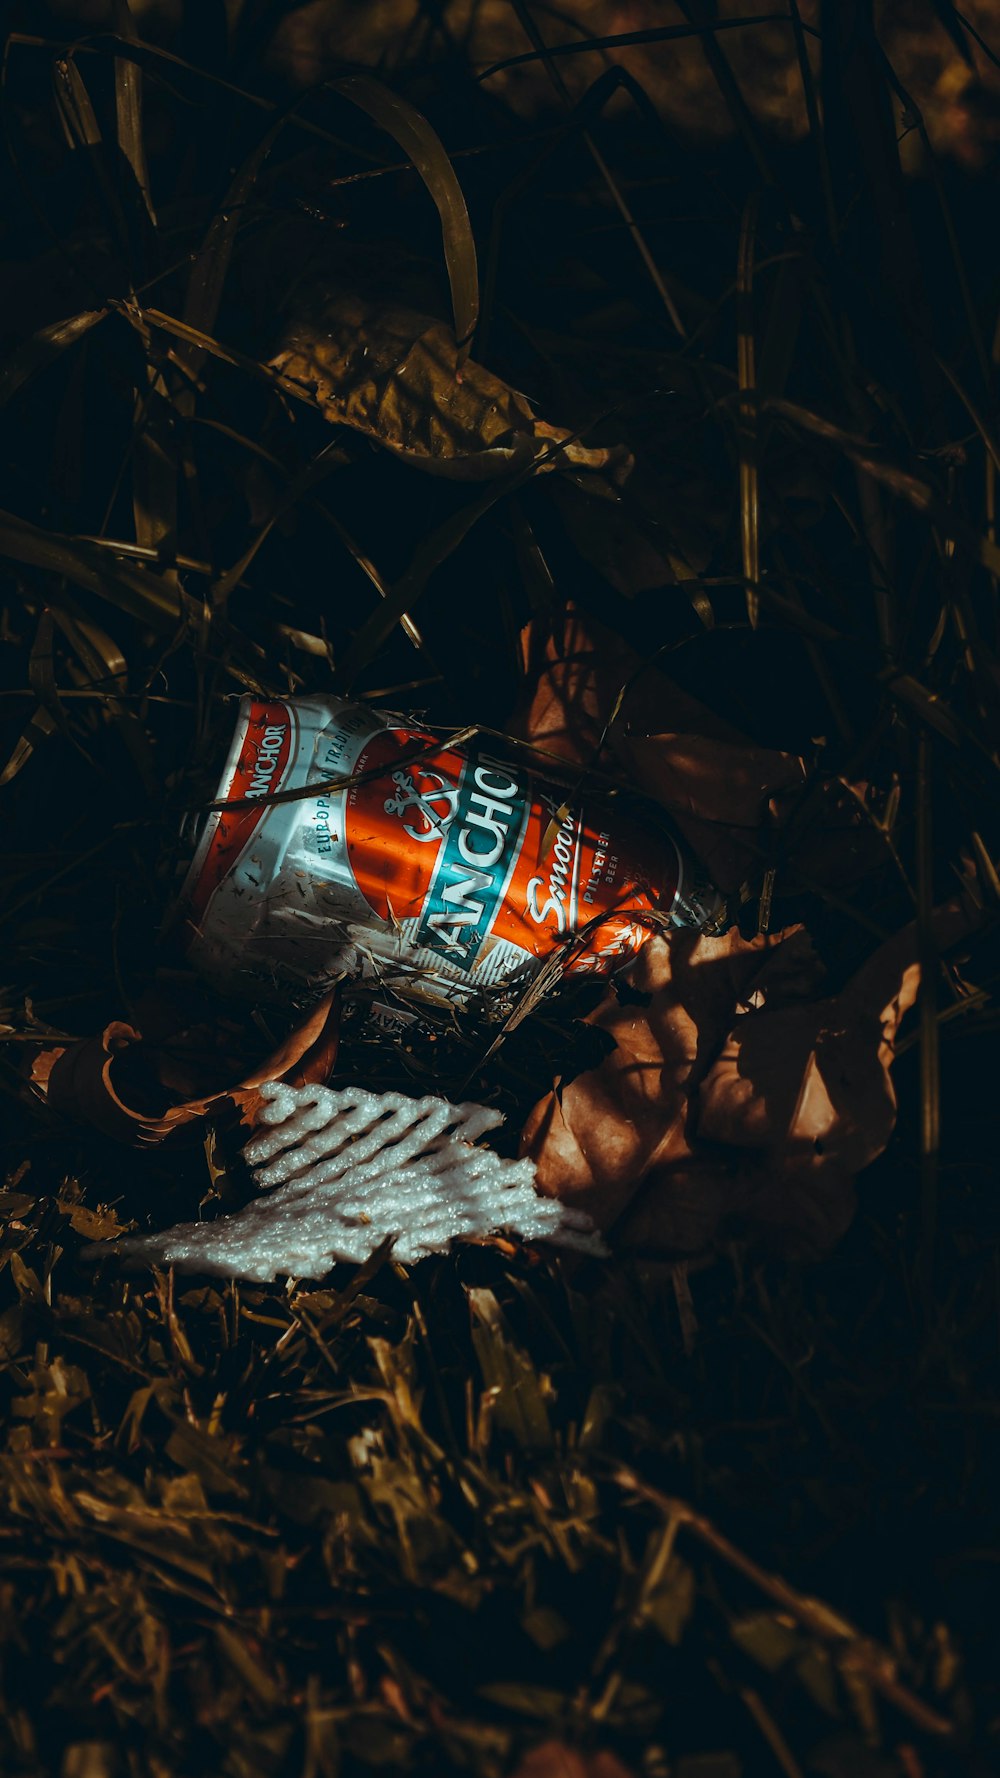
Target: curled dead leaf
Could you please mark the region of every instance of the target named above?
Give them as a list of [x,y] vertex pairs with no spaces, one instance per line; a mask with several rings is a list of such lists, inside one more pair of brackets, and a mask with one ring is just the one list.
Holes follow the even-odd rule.
[[183,1035],[157,1007],[151,1007],[147,1038],[133,1025],[114,1020],[99,1034],[76,1043],[40,1050],[31,1069],[30,1086],[56,1111],[91,1124],[116,1139],[141,1148],[157,1144],[202,1119],[238,1118],[251,1125],[262,1102],[259,1089],[265,1082],[282,1081],[295,1086],[326,1083],[332,1073],[338,1048],[340,1005],[336,989],[320,1000],[258,1064],[242,1070],[231,1084],[227,1080],[207,1091],[191,1094],[191,1058],[179,1062],[177,1048],[171,1048],[169,1038]]

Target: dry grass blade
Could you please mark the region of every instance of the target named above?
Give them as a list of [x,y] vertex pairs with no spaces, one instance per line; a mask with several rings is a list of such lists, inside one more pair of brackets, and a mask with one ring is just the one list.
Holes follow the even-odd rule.
[[29,682],[39,701],[40,706],[53,718],[57,725],[66,727],[59,705],[59,696],[55,678],[54,644],[55,638],[55,618],[51,607],[46,607],[41,611],[29,661]]
[[51,611],[54,621],[72,648],[86,675],[86,689],[100,689],[104,694],[104,707],[116,723],[148,797],[155,800],[159,794],[159,785],[148,737],[139,716],[115,694],[127,691],[127,662],[118,643],[90,619],[75,615],[57,606]]
[[970,68],[974,67],[974,62],[969,45],[966,23],[951,0],[931,0],[931,5],[936,16],[962,58]]
[[73,152],[79,152],[99,196],[108,227],[119,248],[128,254],[129,235],[120,189],[109,167],[103,135],[95,108],[77,63],[75,45],[66,55],[55,60],[52,71],[53,87],[57,113],[67,145]]
[[64,576],[74,584],[99,594],[132,615],[160,630],[173,628],[182,614],[178,595],[161,576],[113,559],[103,559],[100,549],[94,544],[84,545],[73,539],[39,528],[12,514],[0,511],[0,553],[26,565]]
[[[280,460],[255,441],[217,421],[201,418],[200,424],[229,438],[265,463],[289,484],[277,507],[242,560],[244,570],[279,517],[304,492],[298,487],[299,477],[309,477],[310,467],[293,475]],[[323,520],[334,532],[381,598],[388,598],[388,589],[376,566],[342,522],[326,505],[312,497],[310,487],[304,491]],[[400,618],[400,627],[413,646],[426,654],[426,645],[421,633],[408,613]],[[323,454],[323,462],[347,462],[347,458],[330,446]],[[328,645],[322,644],[323,658],[329,658]]]
[[[315,781],[303,786],[270,792],[264,798],[230,797],[200,805],[196,812],[233,811],[260,806],[265,802],[269,805],[285,804],[313,798],[318,794],[326,794],[373,781],[384,775],[384,765],[378,763],[363,770]],[[469,725],[440,739],[402,750],[395,763],[401,767],[419,762],[439,752],[464,747],[481,732],[476,725]]]
[[978,311],[972,297],[968,272],[960,246],[954,220],[928,130],[921,110],[908,90],[903,86],[887,56],[881,51],[880,58],[887,84],[900,102],[907,120],[916,126],[921,139],[936,194],[954,271],[969,330],[984,385],[990,386],[990,367]]
[[570,803],[564,801],[556,812],[547,823],[542,835],[539,851],[539,865],[547,857],[560,829],[571,813]]
[[[263,461],[289,484],[272,513],[239,559],[216,584],[212,597],[216,607],[224,602],[242,579],[246,570],[282,515],[302,497],[310,502],[326,524],[330,526],[381,598],[388,598],[388,588],[372,561],[335,514],[312,494],[313,483],[321,479],[328,469],[347,460],[334,446],[328,446],[317,461],[293,475],[282,462],[258,443],[219,422],[202,418],[200,424],[229,438]],[[427,648],[422,635],[408,613],[400,617],[400,627],[413,646],[427,655]],[[332,661],[329,643],[312,638],[316,653]],[[279,632],[288,636],[304,639],[305,634],[292,626],[278,626]]]
[[463,1083],[463,1091],[475,1076],[488,1066],[508,1038],[542,1003],[555,988],[565,974],[567,959],[567,952],[554,952],[529,983],[468,1075]]
[[712,1521],[682,1500],[667,1496],[628,1471],[619,1471],[615,1478],[619,1486],[654,1505],[669,1521],[697,1538],[704,1546],[757,1587],[821,1642],[841,1645],[852,1666],[864,1673],[870,1685],[930,1736],[952,1737],[956,1726],[896,1679],[897,1664],[892,1654],[858,1631],[848,1619],[822,1601],[800,1593],[780,1576],[768,1572],[727,1538]]
[[[501,1024],[487,1047],[463,1081],[464,1091],[475,1075],[481,1072],[497,1054],[504,1043],[546,999],[560,983],[575,957],[586,951],[603,917],[598,915],[582,924],[561,948],[553,951],[538,971],[530,980]],[[544,842],[540,851],[545,856],[546,846]]]
[[931,728],[954,746],[960,745],[963,739],[971,737],[947,704],[935,693],[930,691],[911,674],[891,673],[886,682],[892,697],[904,707],[915,713]]
[[[76,691],[93,692],[118,725],[148,796],[155,797],[159,792],[148,739],[139,719],[115,694],[127,690],[127,666],[119,645],[92,620],[70,611],[63,606],[46,607],[41,613],[29,665],[29,681],[39,700],[39,709],[32,720],[34,738],[58,728],[68,737],[70,731],[62,706],[63,693],[57,684],[54,644],[57,629],[72,649],[70,672]],[[30,750],[23,735],[18,750],[18,768],[24,764]]]
[[81,312],[41,328],[15,350],[0,368],[0,408],[39,372],[79,340],[85,337],[109,313],[105,307]]
[[450,285],[459,366],[469,354],[479,314],[479,286],[475,244],[465,200],[451,162],[436,132],[419,111],[382,83],[366,75],[339,76],[330,83],[331,88],[361,110],[397,142],[412,161],[436,205],[440,219],[446,266]]
[[759,484],[757,460],[757,399],[753,302],[753,286],[759,194],[754,192],[748,199],[744,211],[740,235],[737,277],[738,381],[741,398],[739,412],[739,485],[742,570],[745,582],[748,617],[752,627],[756,627],[759,611],[758,585],[760,577],[759,537]]
[[991,64],[995,67],[1000,68],[1000,57],[978,30],[968,16],[953,5],[953,0],[949,0],[953,11],[962,28],[977,45]]
[[[760,180],[766,185],[772,185],[774,180],[753,115],[746,101],[716,32],[712,29],[714,5],[705,0],[678,0],[678,8],[687,19],[699,27],[702,51],[736,127],[742,137],[755,165]],[[790,24],[791,20],[786,13],[783,23]]]
[[[316,509],[335,533],[346,550],[375,589],[381,599],[388,599],[390,590],[373,562],[339,518],[322,503],[316,502]],[[421,631],[409,613],[405,611],[400,618],[400,627],[413,647],[424,654],[434,670],[435,678],[439,675]]]
[[920,1244],[921,1273],[926,1288],[931,1288],[937,1216],[938,1167],[940,1143],[940,1041],[937,1010],[939,963],[932,930],[934,887],[932,742],[925,730],[917,740],[916,865],[917,917],[920,946],[919,1030],[920,1036],[920,1142],[921,1171]]
[[420,542],[406,571],[389,591],[384,601],[369,617],[356,635],[342,669],[342,681],[346,689],[353,688],[383,642],[416,602],[434,571],[455,551],[480,519],[505,496],[536,474],[545,463],[558,455],[558,449],[535,459],[514,474],[494,481],[484,493],[454,514]]
[[[675,329],[682,338],[687,335],[676,306],[643,233],[635,219],[620,184],[589,130],[582,128],[581,135],[590,155],[635,245]],[[513,0],[514,8],[526,34],[535,46],[537,55],[544,61],[549,77],[565,108],[572,112],[571,97],[559,68],[552,62],[538,27],[524,0]],[[604,89],[599,81],[594,90],[603,105],[617,87],[613,84]],[[637,83],[622,80],[631,95],[635,100]],[[584,113],[592,96],[588,94],[579,110]]]
[[993,859],[979,831],[973,830],[970,835],[976,865],[977,875],[991,906],[995,909],[1000,909],[1000,877]]
[[[687,331],[666,281],[618,181],[613,174],[600,150],[584,131],[592,156],[658,294],[674,329],[682,339],[687,339]],[[619,90],[626,92],[643,118],[656,117],[656,112],[640,84],[625,69],[613,68],[603,74],[581,103],[579,109],[581,117],[591,108],[600,111]]]
[[760,403],[761,407],[780,416],[801,429],[835,444],[870,477],[926,515],[964,550],[993,574],[1000,573],[1000,549],[992,538],[975,530],[949,509],[930,484],[896,465],[874,455],[869,442],[803,407],[780,397],[764,396]]
[[133,435],[133,511],[136,544],[141,548],[151,550],[163,567],[164,578],[176,587],[177,497],[177,468],[173,438],[170,396],[163,373],[155,365],[146,364],[146,390],[137,393],[135,423]]
[[300,400],[308,400],[301,387],[292,380],[284,378],[257,360],[225,344],[206,332],[156,308],[141,308],[135,303],[114,302],[111,306],[118,310],[143,337],[148,326],[159,328],[186,344],[192,346],[244,373],[272,389]]
[[[678,42],[698,38],[703,39],[728,32],[774,24],[787,24],[791,22],[788,13],[767,13],[742,17],[718,19],[703,23],[653,27],[597,36],[586,36],[579,40],[521,53],[491,64],[478,75],[479,81],[486,81],[499,72],[548,58],[561,58],[595,52],[627,48],[656,43]],[[820,35],[813,26],[804,25],[803,29],[814,37]]]
[[798,0],[790,0],[790,8],[797,59],[811,141],[815,152],[827,231],[830,243],[836,242],[839,230],[832,185],[830,164],[824,134],[816,79],[809,59],[806,34],[809,29],[803,21]]
[[[55,631],[62,631],[89,677],[89,688],[100,688],[100,696],[124,723],[135,725],[135,717],[109,698],[109,687],[125,678],[125,657],[96,624],[76,621],[54,606],[45,606],[40,614],[28,664],[28,684],[37,697],[37,706],[0,777],[0,787],[11,782],[42,742],[58,731],[69,739],[69,725],[62,709],[62,694],[55,678]],[[144,788],[150,790],[155,783],[146,737],[140,728],[134,756],[142,759]]]
[[[203,334],[212,334],[215,325],[238,230],[243,220],[247,200],[281,128],[280,121],[270,128],[234,176],[221,206],[212,219],[204,241],[193,263],[188,281],[182,319],[186,326]],[[209,348],[201,346],[188,352],[186,362],[192,376],[197,376]]]
[[47,608],[41,612],[29,660],[29,682],[39,701],[38,705],[18,739],[7,763],[0,775],[0,788],[12,781],[26,764],[38,746],[60,728],[65,729],[65,721],[60,706],[55,680],[53,650],[55,626],[52,611]]
[[935,354],[936,362],[965,408],[982,440],[990,463],[995,471],[1000,468],[1000,448],[980,410],[954,371],[944,359]]
[[10,756],[0,775],[0,787],[4,787],[13,780],[26,764],[39,745],[55,733],[58,725],[56,719],[48,709],[38,706],[18,739]]
[[509,1433],[522,1449],[549,1450],[554,1442],[540,1379],[528,1354],[510,1339],[501,1308],[493,1291],[481,1288],[467,1287],[466,1292],[473,1318],[472,1341],[487,1390],[493,1395],[495,1422]]
[[57,61],[53,71],[53,77],[57,108],[67,142],[70,147],[96,148],[102,141],[102,135],[96,114],[85,84],[72,55]]
[[757,1691],[749,1687],[741,1687],[739,1693],[751,1716],[759,1728],[778,1766],[787,1778],[804,1778],[803,1770],[794,1756],[785,1737],[760,1697]]
[[331,470],[343,464],[344,454],[334,445],[329,445],[293,477],[265,523],[261,526],[239,559],[214,584],[211,590],[212,603],[217,608],[225,605],[274,527],[281,517],[319,486]]
[[[139,64],[123,56],[115,59],[115,96],[119,147],[133,174],[150,222],[155,228],[157,220],[151,192],[143,123],[143,71]],[[119,33],[129,41],[139,42],[139,34],[130,9],[130,0],[115,0],[115,25]]]
[[[275,101],[253,92],[156,44],[110,32],[101,36],[67,42],[26,32],[11,32],[7,39],[7,48],[19,47],[38,50],[50,55],[54,50],[75,56],[124,57],[143,67],[161,65],[178,69],[194,77],[196,81],[262,111],[274,114],[279,108]],[[341,147],[341,140],[310,120],[292,116],[290,122],[300,130],[334,146]]]

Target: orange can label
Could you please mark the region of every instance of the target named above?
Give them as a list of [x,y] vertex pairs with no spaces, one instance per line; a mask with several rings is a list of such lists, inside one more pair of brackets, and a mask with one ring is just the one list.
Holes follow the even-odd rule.
[[261,702],[254,699],[251,704],[224,798],[238,807],[218,811],[201,867],[192,877],[186,900],[186,918],[196,927],[219,885],[248,849],[255,832],[273,804],[268,800],[280,789],[295,760],[296,723],[293,707],[283,702]]
[[684,866],[669,834],[648,832],[609,805],[600,812],[565,805],[562,791],[483,751],[450,748],[403,720],[328,696],[282,700],[244,699],[219,794],[192,861],[181,902],[190,960],[221,987],[266,997],[319,992],[330,980],[355,977],[424,1003],[463,1004],[484,989],[487,1013],[501,1013],[511,990],[526,983],[555,951],[563,951],[567,970],[608,973],[638,950],[652,929],[651,912],[670,915],[680,906]]
[[498,942],[540,960],[573,935],[586,934],[568,957],[569,969],[605,969],[638,947],[650,931],[642,921],[658,905],[670,908],[678,882],[678,860],[669,838],[650,846],[635,823],[616,821],[613,828],[588,819],[586,811],[560,809],[556,791],[545,792],[508,763],[482,753],[432,752],[412,762],[414,747],[435,745],[430,737],[395,728],[376,735],[357,759],[358,783],[347,792],[346,848],[354,880],[374,913],[411,931],[413,944],[463,972],[477,974]]

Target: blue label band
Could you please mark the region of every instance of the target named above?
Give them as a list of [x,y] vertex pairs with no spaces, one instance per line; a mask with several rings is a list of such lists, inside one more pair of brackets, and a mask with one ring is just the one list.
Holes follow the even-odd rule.
[[441,846],[415,941],[465,971],[472,969],[505,895],[516,862],[527,823],[527,798],[506,765],[475,755],[463,766],[456,808]]

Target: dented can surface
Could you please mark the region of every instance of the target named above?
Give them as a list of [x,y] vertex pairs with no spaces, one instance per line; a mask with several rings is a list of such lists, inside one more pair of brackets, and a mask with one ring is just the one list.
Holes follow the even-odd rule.
[[555,951],[563,955],[567,972],[610,974],[633,956],[658,923],[705,926],[721,912],[721,899],[669,832],[647,829],[610,806],[565,807],[564,792],[477,745],[457,749],[426,733],[412,720],[325,695],[273,700],[244,697],[217,800],[226,805],[209,815],[180,897],[184,940],[191,962],[222,990],[265,1000],[309,999],[344,977],[371,1000],[382,994],[387,1019],[395,1003],[477,1010],[488,1018],[502,1018]]

